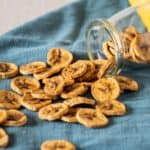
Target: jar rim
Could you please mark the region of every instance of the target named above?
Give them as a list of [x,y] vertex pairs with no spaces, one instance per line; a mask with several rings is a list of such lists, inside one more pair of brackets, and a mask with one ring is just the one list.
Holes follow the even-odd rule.
[[[115,55],[114,60],[115,58],[115,63],[114,67],[110,70],[109,69],[107,73],[110,75],[115,75],[120,73],[124,63],[123,58],[123,52],[124,46],[121,40],[120,35],[117,27],[117,30],[114,25],[110,22],[108,20],[102,19],[98,19],[90,23],[88,27],[87,28],[85,35],[86,44],[86,48],[88,55],[88,56],[90,60],[94,60],[93,50],[91,45],[91,41],[90,41],[92,37],[90,36],[94,36],[91,33],[93,29],[99,30],[103,28],[105,32],[106,31],[107,32],[110,37],[110,38],[114,44],[115,51]],[[100,50],[96,53],[102,52],[102,49],[98,49]],[[97,38],[101,38],[103,37],[99,37]],[[95,44],[99,44],[101,43],[97,43]],[[101,36],[103,36],[102,34]],[[94,42],[96,42],[95,40]]]

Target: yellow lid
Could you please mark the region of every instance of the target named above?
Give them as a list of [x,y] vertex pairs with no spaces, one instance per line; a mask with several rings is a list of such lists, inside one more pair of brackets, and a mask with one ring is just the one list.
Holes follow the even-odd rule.
[[129,0],[129,3],[133,6],[142,4],[141,5],[143,4],[143,7],[138,8],[138,11],[139,15],[141,18],[145,26],[147,27],[148,31],[150,31],[150,0]]

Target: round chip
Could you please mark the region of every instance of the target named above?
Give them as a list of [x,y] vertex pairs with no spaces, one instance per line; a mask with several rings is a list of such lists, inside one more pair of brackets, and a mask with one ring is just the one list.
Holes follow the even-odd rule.
[[120,94],[120,88],[119,84],[116,79],[109,77],[107,78],[103,78],[98,80],[92,84],[91,89],[91,93],[94,98],[99,102],[102,102],[108,100],[114,100],[118,98]]
[[101,112],[102,113],[107,116],[117,116],[124,115],[126,112],[126,108],[124,104],[116,100],[111,100],[113,101],[106,101],[96,106],[96,110]]
[[63,140],[47,140],[49,141],[44,141],[46,142],[42,143],[41,148],[41,150],[76,150],[75,146],[71,143],[69,141]]
[[64,81],[62,77],[60,76],[55,76],[53,77],[52,77],[48,79],[43,80],[44,85],[45,83],[44,89],[45,93],[51,96],[57,96],[61,94],[64,88]]
[[38,80],[44,79],[50,77],[55,74],[60,72],[61,70],[62,69],[58,66],[54,67],[56,66],[49,68],[45,68],[47,69],[39,73],[35,73],[33,74],[34,78],[36,78]]
[[3,128],[0,128],[0,148],[3,148],[7,146],[9,141],[9,136],[8,135]]
[[47,55],[47,63],[51,66],[60,66],[58,67],[63,68],[67,66],[71,63],[73,59],[73,55],[68,51],[62,48],[54,48],[50,49]]
[[109,122],[109,121],[102,113],[95,110],[95,109],[86,108],[82,108],[78,110],[76,116],[77,119],[79,123],[80,123],[86,127],[89,128],[96,128],[106,126]]
[[0,108],[13,109],[19,109],[21,106],[20,102],[21,96],[11,91],[1,90],[0,91]]
[[33,62],[27,64],[24,64],[20,66],[20,73],[24,75],[30,75],[28,74],[38,73],[44,71],[45,71],[47,66],[45,62],[37,61]]
[[6,110],[0,110],[0,124],[1,124],[6,121],[7,117],[8,117],[7,112]]
[[134,80],[128,77],[123,76],[119,75],[117,75],[116,77],[115,75],[115,79],[119,82],[120,89],[123,90],[137,91],[139,89],[139,85],[138,85],[137,81]]
[[32,97],[32,95],[28,93],[29,94],[25,94],[21,101],[21,105],[28,109],[33,111],[37,111],[41,108],[45,106],[50,104],[52,101],[51,99],[40,99]]
[[18,73],[18,68],[15,64],[7,62],[0,62],[0,79],[4,79],[13,77],[17,75]]
[[28,92],[32,92],[30,91],[38,89],[40,88],[40,84],[38,80],[34,79],[35,78],[27,77],[26,77],[21,76],[17,77],[13,79],[12,78],[11,85],[12,90],[13,90],[19,94],[24,94]]
[[73,79],[81,77],[83,75],[87,72],[87,66],[84,62],[83,64],[82,61],[76,61],[75,63],[71,64],[62,70],[62,76],[65,78],[70,77],[68,78],[73,78]]
[[43,120],[47,120],[51,121],[54,120],[61,119],[62,116],[68,112],[68,106],[62,103],[54,103],[56,104],[52,104],[44,107],[40,109],[39,114],[39,118]]
[[60,118],[62,119],[60,120],[71,123],[76,123],[77,121],[76,117],[76,113],[78,109],[79,108],[69,108],[68,112]]
[[27,116],[22,112],[17,110],[11,109],[9,110],[7,110],[8,118],[7,116],[7,120],[1,125],[8,126],[14,126],[12,127],[18,126],[22,126],[27,123]]
[[88,60],[79,60],[78,63],[85,64],[87,67],[86,72],[80,77],[75,80],[82,82],[80,81],[91,81],[93,78],[93,76],[95,72],[95,66],[93,62]]
[[88,88],[87,86],[81,83],[76,83],[70,86],[65,87],[63,92],[61,94],[61,98],[66,99],[75,97],[81,95],[85,94],[87,92]]
[[64,104],[68,105],[69,107],[73,107],[79,105],[89,105],[93,106],[95,103],[96,102],[92,99],[91,99],[84,97],[76,96],[78,97],[69,98],[71,99],[66,99],[64,102]]

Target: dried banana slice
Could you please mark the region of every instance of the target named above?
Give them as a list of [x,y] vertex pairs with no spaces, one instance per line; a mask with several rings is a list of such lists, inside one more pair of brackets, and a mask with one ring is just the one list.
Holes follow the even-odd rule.
[[128,77],[123,76],[119,75],[117,76],[115,76],[115,78],[119,83],[120,89],[123,90],[137,91],[139,89],[139,85],[138,85],[137,81],[134,80]]
[[39,73],[35,73],[33,74],[34,78],[36,78],[38,80],[44,79],[50,77],[55,74],[60,72],[61,70],[62,69],[58,66],[54,67],[56,66],[49,68],[48,68],[45,70]]
[[75,146],[71,143],[69,141],[63,140],[47,140],[49,141],[44,141],[46,142],[42,143],[41,148],[41,150],[76,150]]
[[73,57],[72,53],[62,48],[53,48],[51,49],[50,49],[47,55],[47,63],[51,66],[60,66],[58,67],[63,68],[67,66],[73,61]]
[[13,77],[17,75],[18,73],[18,68],[15,64],[7,62],[0,62],[0,79],[4,79]]
[[116,79],[109,77],[107,78],[103,78],[96,81],[96,82],[92,84],[91,91],[92,96],[99,102],[102,102],[108,100],[114,100],[118,98],[120,94],[120,88],[119,84]]
[[33,111],[37,111],[41,108],[45,106],[50,104],[52,100],[50,99],[43,99],[33,98],[31,94],[27,93],[29,94],[25,94],[21,101],[21,105],[28,109]]
[[82,95],[86,93],[88,89],[88,86],[85,85],[81,83],[76,83],[70,86],[65,87],[64,91],[61,93],[61,98],[68,99],[68,98],[72,98],[77,96]]
[[76,116],[77,119],[79,123],[80,123],[86,127],[89,128],[96,128],[106,126],[109,122],[109,121],[102,113],[95,110],[95,109],[86,108],[82,108],[78,110]]
[[24,64],[20,66],[20,73],[24,75],[30,75],[28,74],[38,73],[44,71],[45,71],[47,66],[45,62],[37,61],[33,62],[27,64]]
[[54,100],[58,97],[54,96],[51,96],[46,94],[43,89],[37,89],[39,90],[35,90],[31,92],[31,96],[34,98],[41,99],[49,99]]
[[38,80],[37,80],[33,78],[29,77],[18,76],[20,77],[17,77],[13,79],[12,78],[11,85],[12,90],[13,90],[19,94],[23,94],[28,92],[32,92],[30,91],[38,89],[40,88],[40,84]]
[[103,50],[105,57],[109,59],[113,57],[115,57],[114,45],[113,44],[111,41],[107,41],[103,43]]
[[72,79],[78,78],[85,74],[87,71],[87,66],[84,62],[83,64],[82,61],[76,61],[76,62],[70,65],[63,69],[62,74],[63,77],[67,77],[74,78]]
[[0,148],[3,148],[7,146],[9,141],[9,136],[8,135],[3,128],[0,128]]
[[61,94],[64,88],[64,81],[62,77],[60,76],[56,76],[48,79],[43,80],[43,82],[45,85],[44,89],[45,93],[51,96],[57,96]]
[[15,126],[13,127],[18,126],[22,126],[27,123],[27,116],[22,112],[17,110],[11,109],[9,110],[7,110],[8,118],[7,116],[7,120],[1,125],[8,126]]
[[106,101],[96,106],[96,110],[101,112],[102,113],[107,116],[117,116],[124,115],[126,112],[126,108],[124,104],[116,100],[111,100],[113,101]]
[[68,106],[62,103],[56,103],[54,104],[48,105],[40,109],[39,114],[38,114],[40,119],[44,120],[48,120],[50,121],[54,120],[61,119],[62,116],[68,112]]
[[0,124],[1,124],[7,120],[8,114],[7,116],[7,111],[5,110],[0,110]]
[[67,122],[71,123],[75,123],[78,122],[76,118],[76,113],[78,109],[79,108],[69,108],[68,112],[66,113],[68,114],[66,114],[61,117],[61,120]]
[[144,44],[146,43],[143,43],[144,39],[142,39],[142,35],[141,37],[139,33],[132,41],[131,44],[133,50],[134,48],[135,55],[142,60],[141,63],[144,62],[142,63],[146,63],[150,62],[150,45],[145,45],[148,43]]
[[19,109],[21,106],[20,102],[21,96],[11,91],[1,90],[0,91],[0,108],[13,109]]
[[78,96],[73,98],[67,99],[65,100],[64,103],[65,104],[69,106],[69,107],[73,107],[79,105],[86,104],[84,105],[89,105],[93,106],[95,103],[96,102],[92,99],[91,99],[84,97],[83,97]]
[[86,73],[85,71],[84,75],[80,76],[82,77],[77,78],[77,81],[81,81],[79,82],[84,81],[91,81],[93,78],[93,76],[95,72],[95,66],[93,62],[88,60],[79,60],[78,63],[85,64],[86,64],[87,68]]
[[113,59],[108,59],[106,63],[103,65],[102,66],[97,74],[97,77],[100,78],[104,77],[108,72],[108,70],[112,68],[114,64],[114,59],[112,58]]

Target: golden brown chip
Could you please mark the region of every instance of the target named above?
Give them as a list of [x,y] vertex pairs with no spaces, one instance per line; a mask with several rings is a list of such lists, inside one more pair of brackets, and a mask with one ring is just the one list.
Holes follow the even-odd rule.
[[87,71],[80,77],[75,80],[82,82],[80,81],[89,81],[93,80],[93,76],[95,72],[95,66],[93,62],[88,60],[79,60],[78,63],[85,64],[87,67]]
[[9,141],[9,136],[8,135],[3,128],[0,128],[0,148],[3,148],[7,146]]
[[128,77],[120,75],[116,75],[118,76],[115,76],[115,78],[119,83],[120,89],[122,90],[126,90],[137,91],[139,89],[139,85],[138,85],[137,81],[134,80]]
[[87,71],[87,66],[84,62],[83,64],[82,61],[78,61],[74,62],[73,64],[71,64],[62,70],[62,75],[65,79],[67,77],[75,79],[76,78],[78,78],[85,74]]
[[70,86],[65,87],[63,92],[61,94],[61,98],[62,98],[66,99],[71,98],[85,94],[87,92],[88,88],[87,86],[81,83],[76,83]]
[[31,96],[34,98],[41,99],[49,99],[54,100],[58,97],[54,96],[47,95],[43,89],[37,89],[39,90],[35,90],[31,92]]
[[24,75],[33,74],[34,73],[38,73],[44,71],[45,71],[47,66],[45,62],[37,61],[33,62],[27,64],[24,64],[20,66],[20,73]]
[[73,107],[79,105],[86,104],[84,105],[89,105],[93,106],[95,103],[96,102],[92,99],[91,99],[84,97],[76,96],[78,97],[69,98],[71,99],[66,99],[64,102],[64,104],[68,105],[69,107]]
[[7,116],[7,111],[5,110],[0,110],[0,124],[1,124],[7,120],[8,114]]
[[50,104],[52,101],[51,99],[40,99],[32,97],[32,95],[28,93],[29,94],[25,94],[21,101],[20,101],[22,106],[23,106],[28,109],[33,111],[37,111],[41,108],[45,106]]
[[53,48],[51,49],[50,49],[47,55],[47,63],[51,66],[57,66],[61,68],[63,68],[69,65],[73,60],[73,55],[71,54],[72,53],[62,48]]
[[106,101],[96,106],[96,110],[101,112],[102,113],[107,116],[117,116],[124,115],[126,112],[126,108],[124,104],[116,100],[111,100],[113,101]]
[[12,90],[13,90],[19,94],[23,94],[28,92],[32,92],[30,91],[38,89],[40,88],[40,84],[38,80],[37,80],[33,78],[29,77],[18,76],[20,77],[17,77],[13,79],[12,78],[11,85]]
[[38,80],[44,79],[50,77],[55,74],[60,72],[61,70],[62,69],[58,66],[54,67],[56,66],[49,68],[45,68],[47,69],[39,73],[35,73],[33,74],[34,78],[36,78]]
[[76,118],[76,113],[78,109],[79,108],[69,108],[68,112],[61,117],[61,120],[67,122],[71,123],[75,123],[78,122]]
[[53,77],[52,77],[48,79],[43,80],[43,82],[45,85],[44,89],[45,93],[51,96],[57,96],[61,94],[64,88],[64,81],[62,77],[60,76],[55,76]]
[[99,102],[102,102],[108,100],[114,100],[118,98],[120,94],[120,88],[119,84],[116,79],[109,77],[107,78],[103,78],[96,81],[96,82],[92,84],[91,91],[92,96]]
[[44,141],[46,142],[42,143],[41,148],[41,150],[76,150],[75,146],[71,143],[69,141],[63,140],[47,140],[49,141]]
[[18,73],[18,68],[15,64],[7,62],[0,62],[0,79],[4,79],[13,77],[17,75]]
[[100,78],[104,77],[108,72],[108,70],[112,68],[114,64],[114,59],[112,58],[113,59],[109,59],[104,63],[106,64],[102,65],[98,73],[97,72],[97,77]]
[[102,113],[95,110],[95,109],[86,108],[82,108],[78,110],[76,116],[77,119],[79,123],[80,123],[86,127],[89,128],[97,128],[105,126],[109,123],[109,121]]
[[22,112],[17,110],[11,109],[9,110],[7,110],[8,118],[7,116],[7,120],[1,125],[8,126],[15,126],[13,127],[18,126],[22,126],[27,123],[27,116]]
[[54,120],[61,119],[62,116],[68,112],[68,106],[62,103],[56,103],[54,104],[48,105],[40,109],[39,114],[38,114],[40,119],[44,120],[48,120],[50,121]]
[[0,108],[13,109],[19,109],[21,106],[20,102],[21,96],[11,91],[1,90],[0,91]]

